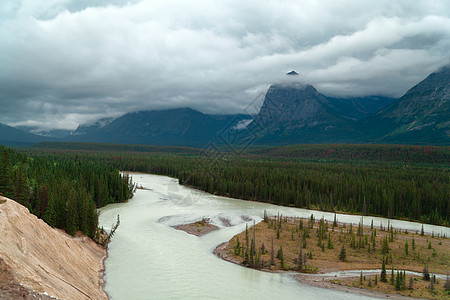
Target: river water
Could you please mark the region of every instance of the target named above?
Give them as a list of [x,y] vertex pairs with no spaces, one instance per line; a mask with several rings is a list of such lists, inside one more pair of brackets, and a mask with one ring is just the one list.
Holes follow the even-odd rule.
[[[101,209],[99,222],[106,230],[110,229],[119,214],[121,223],[109,246],[109,256],[105,262],[106,290],[112,299],[334,299],[374,299],[368,297],[327,289],[312,287],[298,282],[288,274],[276,274],[245,268],[222,260],[212,253],[215,247],[245,229],[246,223],[251,225],[262,220],[264,209],[271,215],[282,214],[286,216],[308,217],[313,213],[316,219],[323,216],[332,222],[335,214],[302,209],[284,207],[211,195],[197,190],[178,185],[178,181],[170,177],[146,174],[132,174],[133,181],[144,188],[137,190],[134,196],[129,202],[109,205]],[[171,227],[200,220],[206,218],[220,229],[201,237],[194,236]],[[412,230],[420,230],[422,224],[394,220],[390,223],[396,228]],[[450,228],[428,225],[423,228],[428,232],[443,233],[449,236]],[[365,217],[364,224],[369,225],[373,218],[374,226],[387,225],[388,219]],[[338,215],[338,221],[358,223],[361,216]],[[222,220],[229,220],[229,224]]]

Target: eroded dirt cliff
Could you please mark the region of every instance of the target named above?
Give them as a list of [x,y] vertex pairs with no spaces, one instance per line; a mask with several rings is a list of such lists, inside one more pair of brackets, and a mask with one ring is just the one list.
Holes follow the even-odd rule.
[[103,260],[106,256],[106,250],[85,236],[71,237],[63,231],[50,227],[46,223],[30,213],[28,209],[14,201],[0,196],[0,299],[6,299],[10,297],[22,299],[28,299],[30,294],[34,299],[48,299],[47,295],[61,299],[108,299],[102,287]]

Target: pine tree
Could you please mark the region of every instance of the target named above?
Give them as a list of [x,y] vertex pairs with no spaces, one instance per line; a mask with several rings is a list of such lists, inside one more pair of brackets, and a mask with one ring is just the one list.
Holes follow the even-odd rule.
[[285,266],[284,263],[284,259],[282,246],[280,244],[279,254],[279,258],[281,267],[283,270]]
[[396,291],[400,291],[401,289],[401,275],[400,277],[399,272],[397,269],[397,273],[395,281],[395,289]]
[[234,249],[234,254],[238,256],[240,255],[240,251],[241,245],[240,246],[239,236],[237,236],[236,245]]
[[385,263],[385,258],[383,255],[382,264],[382,269],[380,277],[380,281],[383,282],[387,282],[386,266]]
[[389,242],[393,242],[394,240],[394,233],[393,226],[391,225],[389,238]]
[[403,271],[402,278],[401,286],[402,290],[405,290],[406,288],[406,273],[407,272]]
[[249,240],[248,229],[248,225],[246,224],[245,236],[246,244],[245,255],[244,264],[248,264],[249,262]]
[[385,236],[383,240],[382,247],[382,254],[384,255],[388,253],[389,251],[389,246],[387,237]]
[[9,156],[5,148],[2,152],[2,156],[0,162],[0,194],[2,194],[6,197],[11,198],[13,198],[13,190],[11,178],[11,166],[9,158]]
[[339,254],[339,260],[344,261],[346,261],[346,251],[344,246],[343,244]]
[[27,178],[23,169],[22,165],[19,165],[19,167],[15,173],[14,188],[14,200],[15,200],[20,203],[26,207],[30,206],[29,205],[29,201],[28,188]]
[[250,247],[249,255],[249,259],[248,263],[250,267],[254,266],[254,240],[252,239]]
[[332,240],[331,234],[330,232],[328,236],[327,247],[329,249],[334,249],[334,246]]
[[408,287],[411,291],[413,289],[413,285],[414,281],[412,276],[411,275],[409,282],[409,287]]
[[301,271],[303,267],[303,255],[302,240],[300,243],[299,250],[299,254],[297,260],[298,266],[298,270]]
[[274,258],[274,246],[273,241],[273,237],[272,235],[271,242],[271,258],[270,263],[271,265],[275,265]]
[[423,272],[423,280],[428,281],[430,280],[430,275],[428,269],[428,264],[424,267]]
[[76,200],[75,193],[72,188],[67,196],[67,213],[66,226],[65,226],[67,233],[73,236],[74,236],[76,232],[78,229],[78,218],[79,220],[77,205]]
[[408,256],[409,252],[408,247],[409,249],[408,243],[409,242],[405,241],[404,250],[405,248],[405,255]]
[[253,237],[252,241],[253,251],[253,255],[257,254],[256,253],[256,228],[255,221],[253,221]]

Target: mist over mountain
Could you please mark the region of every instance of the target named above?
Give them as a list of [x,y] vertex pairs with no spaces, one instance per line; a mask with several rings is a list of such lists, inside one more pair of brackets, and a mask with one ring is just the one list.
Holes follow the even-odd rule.
[[24,145],[43,141],[90,142],[205,147],[208,143],[225,144],[234,143],[237,136],[249,143],[268,145],[307,143],[380,143],[450,145],[449,81],[450,75],[450,67],[445,67],[420,82],[399,99],[377,96],[345,98],[328,97],[322,94],[312,85],[293,82],[271,85],[266,93],[262,107],[256,116],[243,114],[227,115],[210,115],[188,108],[132,112],[116,118],[101,119],[93,124],[79,126],[75,131],[55,131],[43,132],[31,127],[15,128],[5,125],[0,126],[0,142],[7,144]]
[[219,131],[229,126],[236,126],[239,121],[245,119],[245,115],[207,115],[189,108],[174,109],[157,111],[143,111],[126,114],[113,120],[105,120],[90,126],[81,126],[70,136],[65,139],[69,141],[98,142],[113,143],[136,144],[167,145],[174,145],[203,146],[219,134]]
[[33,134],[20,129],[9,126],[5,124],[0,123],[0,144],[11,146],[27,146],[36,143],[46,141],[55,141],[52,138]]

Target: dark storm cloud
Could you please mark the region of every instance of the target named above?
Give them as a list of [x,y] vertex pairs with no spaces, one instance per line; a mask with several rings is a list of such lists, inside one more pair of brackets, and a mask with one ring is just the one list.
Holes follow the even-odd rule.
[[179,107],[191,107],[206,113],[231,113],[240,112],[273,82],[283,80],[287,71],[295,70],[300,73],[299,80],[313,84],[324,94],[343,96],[376,94],[399,96],[430,73],[450,61],[450,3],[446,1],[277,1],[202,1],[74,1],[67,0],[31,1],[3,0],[0,5],[0,122],[16,125],[30,125],[45,128],[60,128],[73,129],[79,124],[92,122],[101,117],[114,117],[130,111]]

